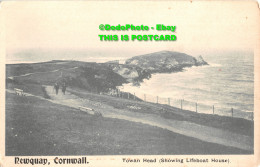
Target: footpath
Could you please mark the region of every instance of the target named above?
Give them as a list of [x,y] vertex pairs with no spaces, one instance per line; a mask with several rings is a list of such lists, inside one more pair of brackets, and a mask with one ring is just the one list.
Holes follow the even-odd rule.
[[[84,99],[77,96],[67,91],[64,96],[60,90],[58,96],[53,89],[53,86],[45,86],[47,94],[49,95],[51,99],[46,99],[42,97],[26,93],[25,92],[25,96],[33,96],[43,100],[47,100],[53,103],[75,108],[83,107],[90,108],[99,113],[104,117],[124,120],[141,123],[166,129],[175,133],[181,134],[186,136],[191,137],[207,142],[215,143],[223,145],[237,148],[249,151],[253,151],[253,141],[252,137],[234,133],[220,129],[204,126],[189,122],[185,121],[181,121],[163,118],[158,115],[153,114],[149,114],[137,112],[132,112],[128,110],[117,109],[111,106],[98,102],[93,101],[89,99]],[[9,93],[16,93],[12,90],[7,89],[6,91]]]

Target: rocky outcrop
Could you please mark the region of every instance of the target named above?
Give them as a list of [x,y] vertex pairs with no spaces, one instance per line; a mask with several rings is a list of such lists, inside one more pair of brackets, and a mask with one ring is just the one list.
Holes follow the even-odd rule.
[[183,53],[167,51],[160,51],[162,52],[158,52],[139,56],[136,56],[126,60],[125,64],[121,64],[112,62],[109,62],[105,63],[108,67],[128,81],[138,85],[138,83],[142,82],[144,78],[145,79],[149,79],[150,78],[152,73],[168,73],[181,71],[185,67],[197,66],[206,65],[208,64],[200,55],[197,59],[189,55]]
[[151,76],[151,74],[146,70],[139,67],[135,65],[117,64],[108,64],[108,67],[114,71],[114,72],[118,74],[124,78],[129,82],[130,82],[134,83],[143,81],[144,78],[149,79]]
[[202,57],[203,56],[198,56],[196,59],[197,63],[195,64],[199,66],[202,65],[207,65],[209,64],[205,61],[204,60]]
[[125,64],[137,66],[143,69],[147,70],[152,73],[156,73],[175,72],[180,71],[185,67],[186,67],[206,65],[208,64],[200,55],[197,59],[189,55],[183,53],[167,51],[160,51],[162,52],[158,52],[139,56],[134,57],[127,60],[126,60]]

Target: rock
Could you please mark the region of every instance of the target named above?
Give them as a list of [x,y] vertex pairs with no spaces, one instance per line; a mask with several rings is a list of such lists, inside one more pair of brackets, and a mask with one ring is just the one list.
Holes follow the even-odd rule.
[[200,55],[197,59],[191,56],[184,53],[168,51],[160,51],[162,52],[158,52],[139,56],[136,56],[127,60],[126,60],[125,64],[130,65],[134,65],[139,67],[143,69],[149,70],[152,73],[156,73],[175,72],[180,71],[185,67],[198,66],[203,65],[207,65],[207,62],[203,60],[203,59]]
[[131,82],[137,85],[145,79],[147,79],[151,78],[151,74],[154,73],[168,73],[182,71],[184,67],[199,66],[205,65],[209,64],[200,56],[198,58],[188,55],[184,53],[168,51],[160,51],[162,52],[157,52],[133,57],[125,61],[125,64],[110,63],[106,63],[109,67],[111,69],[116,73],[120,75],[124,78],[129,82]]
[[196,58],[197,62],[198,67],[200,65],[207,65],[209,64],[205,61],[204,60],[201,55]]

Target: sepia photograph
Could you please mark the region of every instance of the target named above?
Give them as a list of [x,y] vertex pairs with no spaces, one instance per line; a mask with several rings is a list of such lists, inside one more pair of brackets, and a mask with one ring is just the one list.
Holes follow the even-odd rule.
[[[134,1],[4,1],[0,3],[3,46],[1,57],[5,74],[2,78],[1,99],[5,104],[1,109],[1,118],[4,142],[1,146],[1,156],[9,158],[12,165],[50,165],[91,164],[89,157],[119,157],[120,164],[142,166],[142,163],[172,165],[185,163],[192,166],[192,163],[208,165],[213,163],[237,166],[235,162],[229,159],[228,155],[250,156],[256,164],[259,147],[256,142],[259,117],[257,105],[259,101],[259,73],[256,69],[259,65],[259,4],[253,1]],[[205,158],[210,155],[222,158]],[[41,156],[55,156],[50,159]],[[144,156],[151,156],[148,160]]]

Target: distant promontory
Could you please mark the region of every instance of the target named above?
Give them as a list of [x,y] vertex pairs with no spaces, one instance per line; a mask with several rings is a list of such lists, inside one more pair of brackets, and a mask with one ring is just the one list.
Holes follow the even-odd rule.
[[113,71],[117,73],[123,77],[130,82],[135,82],[133,83],[142,82],[143,78],[149,79],[153,73],[169,73],[182,71],[185,67],[199,66],[208,65],[208,64],[200,55],[198,58],[188,55],[184,53],[169,51],[159,51],[161,52],[157,52],[138,56],[136,56],[126,60],[124,64],[120,64],[115,61],[113,62],[108,62]]
[[[125,63],[121,63],[117,60],[103,63],[75,61],[67,60],[68,61],[60,60],[39,63],[11,64],[7,64],[6,69],[7,85],[14,84],[17,88],[29,91],[34,85],[36,90],[41,89],[41,85],[52,85],[57,82],[66,82],[70,87],[83,89],[87,91],[100,93],[109,91],[111,89],[115,89],[119,86],[121,86],[126,83],[132,83],[135,85],[139,85],[145,79],[150,79],[154,73],[167,73],[180,72],[186,67],[207,65],[208,63],[200,56],[199,58],[195,58],[189,55],[183,53],[167,51],[162,51],[144,55],[136,56],[126,60]],[[30,89],[25,88],[25,85],[30,85]]]

